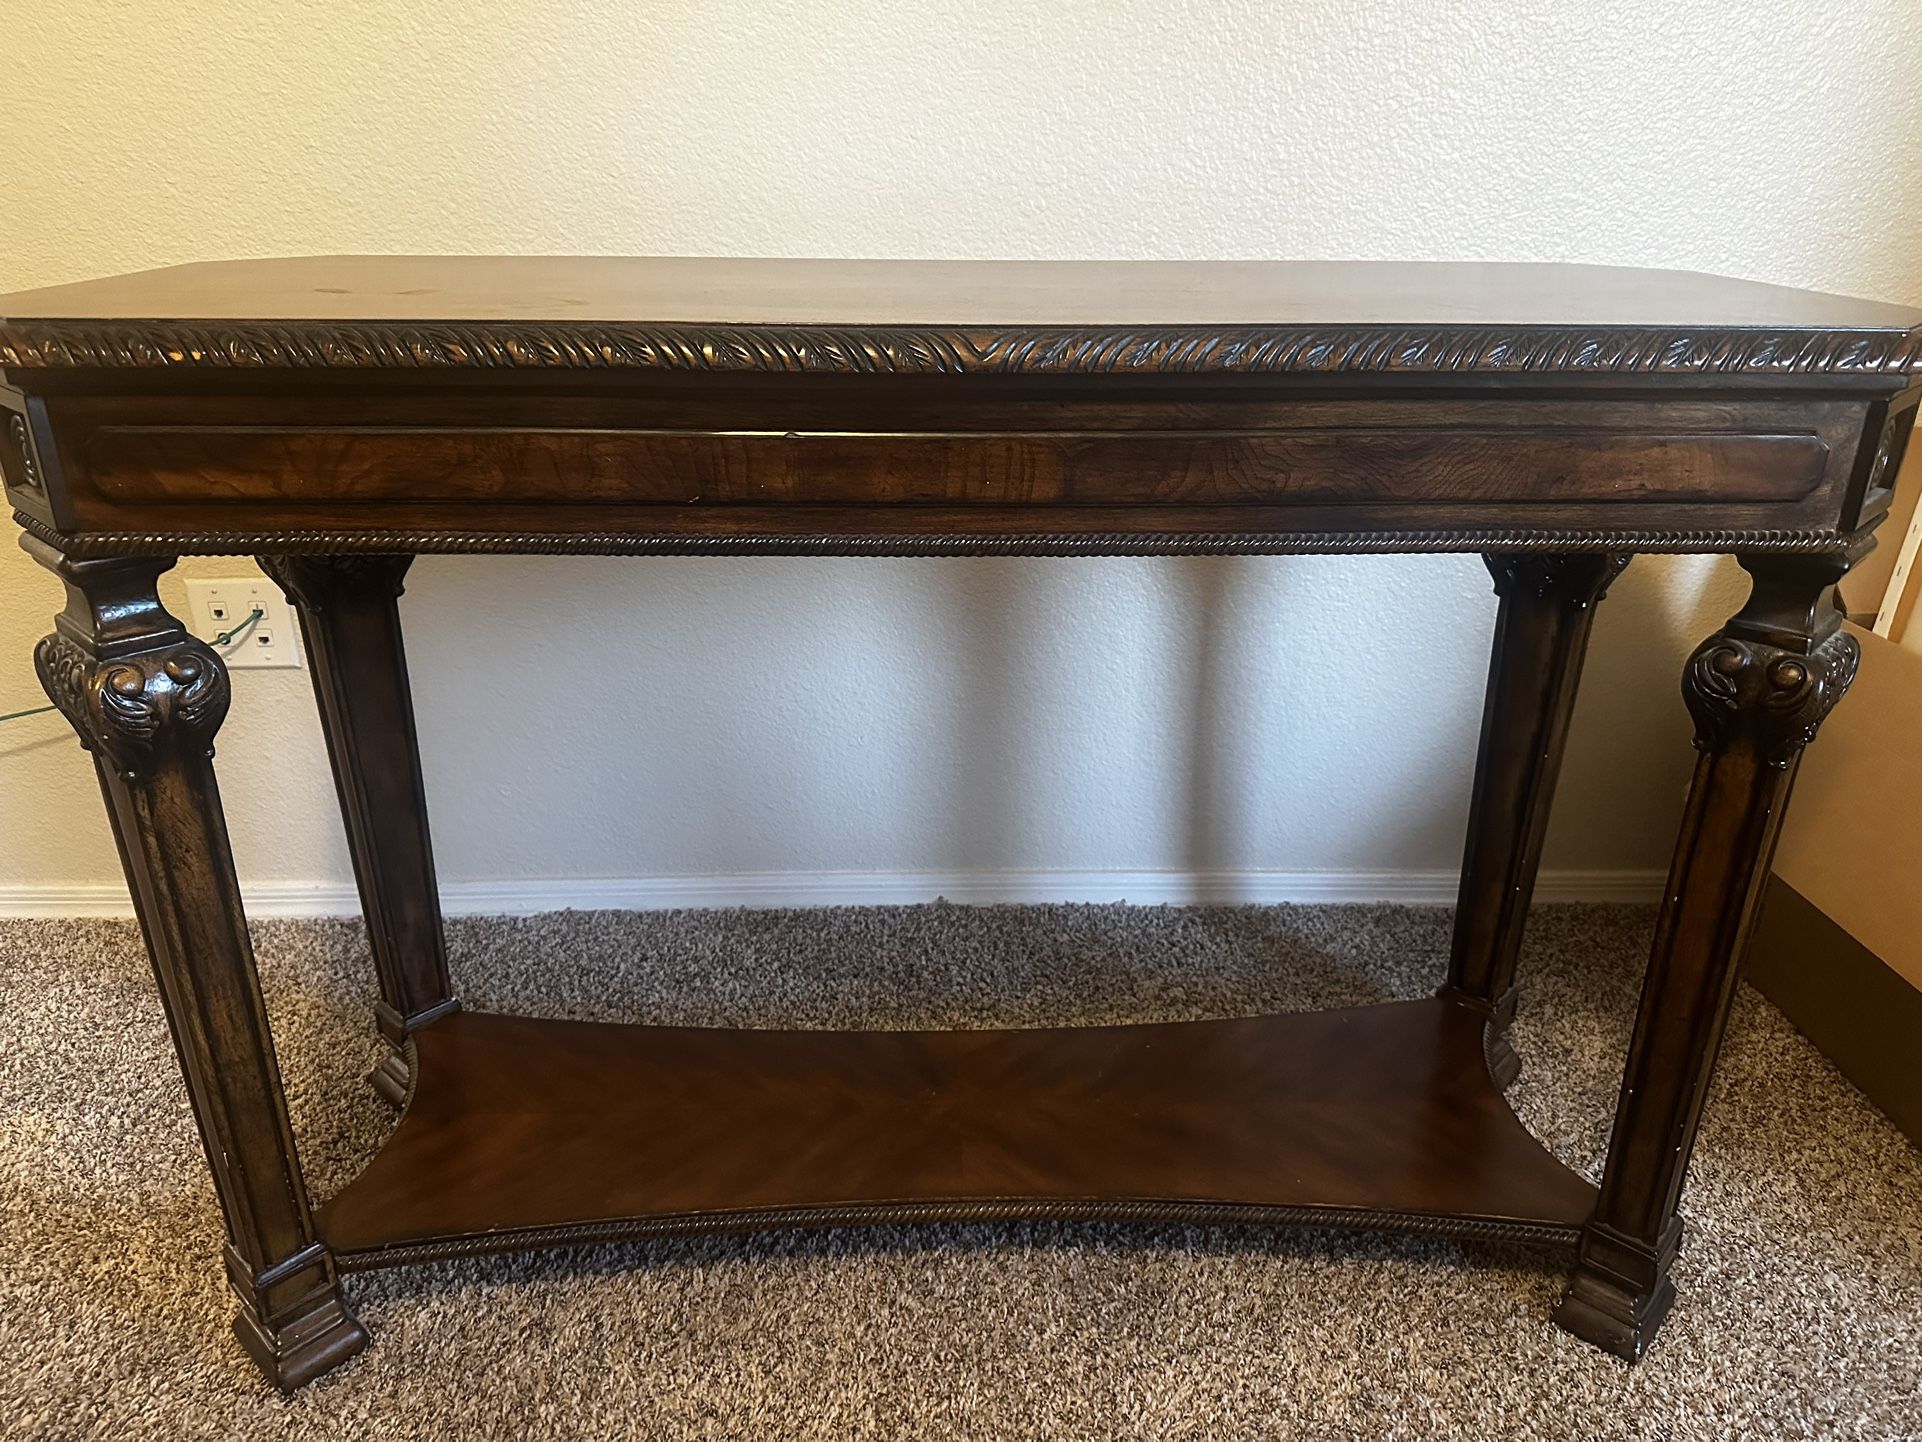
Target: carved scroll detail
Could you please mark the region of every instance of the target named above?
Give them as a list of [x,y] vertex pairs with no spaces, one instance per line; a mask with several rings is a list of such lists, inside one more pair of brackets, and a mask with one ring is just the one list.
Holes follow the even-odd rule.
[[227,711],[230,695],[227,668],[211,649],[190,638],[168,649],[102,661],[66,636],[56,632],[42,639],[35,651],[35,666],[48,696],[75,728],[84,746],[109,761],[127,780],[137,779],[163,747],[174,745],[206,752]]
[[1684,674],[1683,695],[1696,727],[1695,744],[1702,751],[1721,752],[1745,741],[1754,746],[1768,766],[1784,770],[1815,737],[1822,722],[1852,684],[1859,659],[1859,645],[1853,637],[1839,630],[1805,655],[1757,641],[1726,635],[1713,636],[1693,653]]
[[37,495],[44,495],[45,488],[38,466],[26,417],[18,412],[11,412],[7,430],[7,445],[11,453],[0,461],[0,471],[10,484],[17,485],[21,490]]

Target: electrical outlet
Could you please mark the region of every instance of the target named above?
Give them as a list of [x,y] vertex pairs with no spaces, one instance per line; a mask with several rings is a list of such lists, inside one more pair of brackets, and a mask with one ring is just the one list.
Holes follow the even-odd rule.
[[210,644],[217,635],[238,630],[256,608],[263,614],[259,622],[225,646],[217,647],[230,668],[288,668],[302,665],[297,622],[282,594],[272,583],[259,576],[215,579],[187,579],[185,583],[189,604],[189,627]]

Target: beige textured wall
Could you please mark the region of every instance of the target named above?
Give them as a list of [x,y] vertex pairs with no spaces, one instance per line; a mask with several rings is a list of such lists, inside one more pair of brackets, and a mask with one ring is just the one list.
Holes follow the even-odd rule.
[[[1376,0],[1372,3],[1138,0],[925,7],[889,0],[707,0],[701,4],[112,4],[41,0],[7,19],[8,165],[0,212],[0,289],[198,258],[331,251],[547,251],[938,256],[1274,256],[1567,259],[1686,267],[1922,303],[1922,8],[1912,0],[1621,0]],[[1472,558],[1182,561],[421,561],[406,602],[444,878],[618,876],[762,870],[1076,868],[1441,868],[1455,860],[1493,601]],[[1564,868],[1660,865],[1688,761],[1675,677],[1683,651],[1734,604],[1735,586],[1711,562],[1637,563],[1604,611],[1549,861]],[[244,673],[220,748],[242,873],[286,882],[344,877],[344,858],[303,676]],[[55,718],[0,731],[0,888],[111,879],[115,864],[84,760]],[[0,710],[39,699],[26,657],[57,597],[51,579],[0,552]]]
[[[1922,989],[1922,901],[1913,879],[1922,872],[1922,759],[1913,742],[1922,732],[1922,656],[1857,626],[1862,661],[1847,704],[1824,723],[1820,745],[1812,749],[1796,780],[1796,805],[1775,859],[1774,873],[1916,987]],[[1864,812],[1871,804],[1881,819],[1871,844],[1864,844]]]

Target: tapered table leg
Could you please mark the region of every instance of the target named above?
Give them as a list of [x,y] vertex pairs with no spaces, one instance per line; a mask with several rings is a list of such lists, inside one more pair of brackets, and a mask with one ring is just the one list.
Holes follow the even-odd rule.
[[1632,1362],[1641,1355],[1675,1298],[1669,1273],[1681,1236],[1678,1202],[1735,986],[1742,946],[1762,891],[1800,753],[1854,678],[1859,646],[1841,627],[1834,585],[1849,563],[1844,557],[1744,557],[1754,583],[1745,608],[1692,654],[1682,681],[1699,755],[1642,992],[1596,1211],[1582,1238],[1576,1269],[1555,1318],[1570,1331]]
[[456,1008],[448,970],[412,705],[397,603],[411,555],[260,557],[259,563],[298,608],[381,993],[375,1020],[391,1047],[370,1080],[395,1106],[403,1103],[410,1086],[407,1040],[419,1028]]
[[1519,1060],[1506,1034],[1515,1009],[1515,971],[1595,607],[1630,559],[1628,555],[1485,556],[1500,597],[1448,976],[1442,995],[1470,1004],[1488,1017],[1488,1058],[1497,1084],[1506,1087],[1519,1072]]
[[368,1337],[341,1297],[332,1256],[317,1238],[291,1131],[213,771],[211,743],[229,705],[224,663],[160,607],[154,583],[173,558],[73,561],[30,538],[25,547],[66,582],[69,604],[34,656],[43,685],[93,755],[225,1220],[227,1271],[240,1301],[236,1333],[270,1379],[289,1389],[359,1352]]

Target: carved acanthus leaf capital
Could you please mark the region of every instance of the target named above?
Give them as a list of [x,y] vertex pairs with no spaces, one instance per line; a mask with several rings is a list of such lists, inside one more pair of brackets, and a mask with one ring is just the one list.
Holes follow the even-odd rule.
[[372,552],[319,555],[257,555],[256,562],[292,603],[311,615],[324,611],[336,594],[362,595],[370,592],[394,600],[402,594],[404,577],[413,555]]
[[1493,580],[1496,593],[1504,598],[1519,595],[1542,599],[1561,598],[1568,606],[1579,609],[1597,604],[1632,559],[1632,553],[1486,553],[1483,558]]
[[191,637],[165,649],[101,661],[68,637],[57,632],[42,639],[35,651],[36,670],[49,697],[74,727],[84,746],[109,762],[125,779],[136,779],[163,748],[211,752],[211,742],[225,716],[230,697],[227,667],[209,647]]
[[1684,674],[1683,695],[1695,724],[1695,745],[1703,751],[1721,752],[1743,742],[1753,745],[1767,765],[1785,769],[1814,737],[1822,722],[1852,684],[1861,652],[1855,638],[1838,630],[1806,655],[1726,633],[1712,637],[1693,653]]

